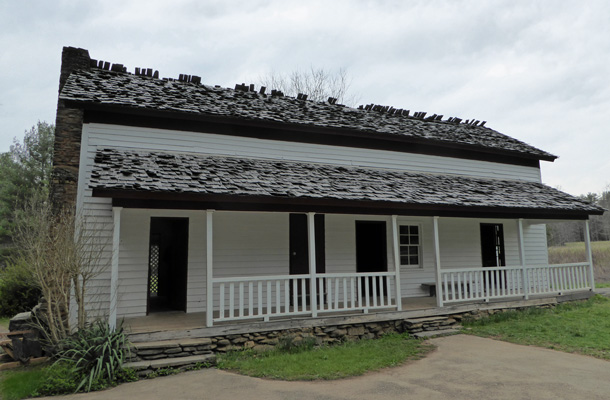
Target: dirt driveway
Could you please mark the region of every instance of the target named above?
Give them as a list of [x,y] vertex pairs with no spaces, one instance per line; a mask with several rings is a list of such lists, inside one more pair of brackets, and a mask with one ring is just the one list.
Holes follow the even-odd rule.
[[122,385],[110,390],[89,394],[52,398],[73,400],[82,399],[176,400],[181,399],[263,399],[267,400],[286,399],[449,399],[453,400],[500,399],[588,399],[610,399],[610,362],[589,357],[518,345],[465,335],[432,339],[439,349],[422,360],[403,366],[369,374],[360,377],[336,381],[302,382],[272,381],[246,377],[214,369],[198,371]]

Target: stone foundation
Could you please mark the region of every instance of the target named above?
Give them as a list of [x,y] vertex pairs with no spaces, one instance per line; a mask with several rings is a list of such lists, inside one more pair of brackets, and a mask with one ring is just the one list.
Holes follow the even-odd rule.
[[[315,338],[317,343],[321,345],[331,345],[349,341],[355,341],[363,339],[375,339],[389,333],[401,333],[406,332],[417,337],[423,337],[456,333],[461,327],[460,323],[465,319],[476,319],[498,313],[527,308],[525,307],[492,310],[479,310],[443,316],[426,317],[368,323],[361,323],[269,331],[202,338],[167,340],[156,342],[136,343],[132,345],[130,362],[151,362],[157,360],[209,355],[244,349],[252,349],[256,351],[265,351],[274,347],[284,338],[289,337],[294,344],[306,338]],[[553,305],[544,305],[539,308],[549,308]],[[213,364],[214,358],[210,357],[208,362]],[[151,373],[150,367],[145,373]]]

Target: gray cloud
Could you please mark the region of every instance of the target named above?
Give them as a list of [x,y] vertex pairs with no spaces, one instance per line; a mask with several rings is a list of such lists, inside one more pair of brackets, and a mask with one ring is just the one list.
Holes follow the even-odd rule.
[[604,1],[356,1],[171,1],[51,1],[0,3],[0,70],[0,151],[7,151],[13,137],[19,137],[39,119],[54,122],[61,49],[65,45],[87,48],[93,58],[123,63],[131,70],[138,66],[159,69],[161,76],[174,77],[181,73],[197,74],[207,83],[232,86],[237,82],[252,82],[269,71],[286,71],[314,66],[332,69],[346,67],[354,79],[351,87],[365,103],[373,102],[452,116],[488,120],[488,126],[561,156],[555,163],[543,163],[543,181],[575,194],[601,190],[610,183],[607,151],[610,145],[605,126],[610,103],[608,68],[610,64],[610,5]]

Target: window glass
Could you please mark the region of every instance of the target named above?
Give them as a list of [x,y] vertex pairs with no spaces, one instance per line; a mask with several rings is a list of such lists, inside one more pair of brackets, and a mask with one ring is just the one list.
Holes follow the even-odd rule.
[[420,230],[418,225],[399,225],[399,232],[400,254],[400,263],[404,266],[421,266],[420,259]]

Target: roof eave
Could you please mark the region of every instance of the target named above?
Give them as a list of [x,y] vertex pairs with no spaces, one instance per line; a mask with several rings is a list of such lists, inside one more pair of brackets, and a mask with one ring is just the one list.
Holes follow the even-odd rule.
[[243,195],[226,195],[180,192],[167,192],[139,190],[93,188],[93,197],[113,198],[113,205],[129,208],[155,208],[200,209],[213,208],[219,210],[275,211],[302,212],[309,211],[340,214],[411,215],[457,217],[553,219],[578,220],[588,219],[590,215],[602,215],[603,209],[587,210],[484,206],[464,206],[437,204],[424,204],[381,201],[361,201],[324,198],[259,196]]

